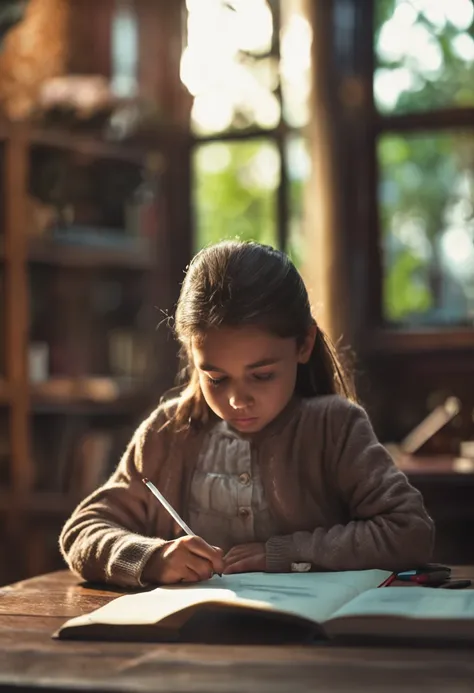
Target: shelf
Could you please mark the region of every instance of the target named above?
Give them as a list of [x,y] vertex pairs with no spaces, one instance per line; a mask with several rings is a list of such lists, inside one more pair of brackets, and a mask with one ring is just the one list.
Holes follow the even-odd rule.
[[[160,244],[151,227],[160,222],[160,234],[166,233],[171,214],[159,205],[162,196],[166,203],[167,190],[159,191],[153,216],[135,220],[137,228],[132,228],[122,204],[105,216],[97,215],[94,200],[86,200],[69,224],[57,224],[46,233],[40,233],[40,225],[48,222],[49,212],[32,227],[24,217],[32,198],[29,183],[44,163],[48,167],[58,157],[65,166],[79,169],[79,178],[103,174],[118,169],[134,183],[143,177],[164,175],[175,135],[170,131],[139,141],[105,142],[97,132],[70,132],[23,122],[13,123],[0,119],[0,136],[4,168],[3,193],[9,204],[0,239],[0,278],[10,309],[4,326],[5,376],[0,372],[0,419],[8,446],[0,487],[0,550],[23,546],[17,561],[13,551],[7,562],[23,578],[25,571],[52,570],[57,562],[57,540],[60,527],[82,499],[80,488],[92,481],[80,478],[81,460],[102,456],[108,465],[115,464],[133,429],[158,403],[157,373],[146,379],[50,377],[45,383],[28,382],[28,347],[33,338],[50,345],[64,373],[74,371],[74,345],[85,339],[83,359],[94,366],[75,369],[80,373],[98,371],[109,355],[107,331],[119,328],[130,332],[130,352],[135,352],[135,330],[138,360],[147,356],[148,341],[153,342],[153,324],[133,325],[137,309],[154,310],[148,285],[157,267]],[[104,321],[98,320],[94,305],[88,300],[102,275],[105,282],[133,283],[130,298],[112,294]],[[179,130],[176,134],[179,155],[185,157],[188,139]],[[43,203],[50,199],[52,181],[41,180]],[[49,440],[63,431],[65,435],[52,447]],[[127,366],[128,351],[123,357],[123,368]],[[65,330],[64,341],[55,332]],[[41,203],[34,209],[41,215]],[[54,319],[48,323],[49,312]]]
[[52,400],[40,399],[35,399],[32,404],[32,414],[42,415],[53,414],[60,414],[70,416],[124,416],[130,414],[137,413],[141,406],[145,407],[148,401],[145,396],[139,397],[134,398],[122,398],[114,402],[107,403],[103,403],[88,401]]
[[153,254],[149,250],[139,249],[135,250],[128,248],[103,248],[51,242],[35,241],[30,243],[28,255],[30,262],[52,266],[76,268],[118,268],[143,270],[152,269],[155,265]]
[[111,378],[84,378],[80,379],[62,378],[55,378],[38,385],[32,385],[30,389],[32,413],[40,414],[93,415],[122,415],[135,412],[141,406],[145,407],[150,400],[150,389],[143,384],[124,388]]
[[147,152],[124,142],[108,142],[96,136],[72,132],[55,128],[32,128],[29,139],[31,144],[67,150],[91,157],[113,159],[120,161],[132,163],[143,166],[146,160]]
[[161,158],[160,148],[165,141],[174,134],[172,129],[163,130],[159,135],[155,136],[151,147],[149,140],[143,144],[125,140],[119,141],[108,141],[102,138],[100,132],[90,133],[68,130],[64,128],[52,126],[48,127],[29,123],[15,123],[1,117],[0,122],[0,142],[8,141],[15,137],[23,138],[29,145],[61,149],[90,157],[108,159],[130,163],[140,166],[144,166],[150,156],[156,157],[157,153]]

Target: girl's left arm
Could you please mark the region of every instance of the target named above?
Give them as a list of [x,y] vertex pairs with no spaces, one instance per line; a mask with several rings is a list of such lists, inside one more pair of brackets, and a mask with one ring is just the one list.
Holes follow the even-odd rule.
[[[395,571],[423,564],[430,560],[434,541],[434,526],[424,507],[421,494],[409,484],[406,475],[397,468],[386,449],[378,442],[365,411],[360,407],[351,404],[346,409],[345,420],[334,439],[339,441],[333,448],[334,457],[328,461],[328,474],[351,518],[347,524],[339,524],[329,528],[319,527],[312,532],[302,531],[290,535],[271,537],[266,544],[266,570],[277,572],[289,570],[291,562],[311,562],[315,568],[333,571],[377,568]],[[340,426],[336,416],[334,424]]]

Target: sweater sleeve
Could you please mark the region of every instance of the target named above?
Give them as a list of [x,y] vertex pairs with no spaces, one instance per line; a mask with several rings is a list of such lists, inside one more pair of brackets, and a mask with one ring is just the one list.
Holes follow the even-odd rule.
[[313,532],[302,531],[289,535],[270,538],[267,542],[267,569],[271,571],[288,570],[291,562],[311,562],[316,569],[334,571],[378,568],[393,571],[405,569],[428,562],[431,557],[434,538],[434,526],[424,507],[421,494],[409,483],[405,474],[398,469],[387,451],[378,441],[364,410],[356,405],[350,405],[338,434],[335,429],[336,421],[332,427],[339,441],[331,447],[335,457],[327,462],[329,479],[348,512],[349,522],[329,527],[318,527]]
[[[152,476],[153,470],[149,470],[150,458],[158,463],[164,452],[163,438],[166,433],[155,430],[150,421],[145,421],[136,431],[114,473],[105,484],[80,503],[64,526],[59,539],[61,553],[70,569],[84,580],[95,582],[107,582],[126,587],[142,586],[141,577],[142,571],[149,558],[165,541],[149,535],[151,529],[148,517],[149,492],[142,481],[143,476]],[[145,450],[148,444],[153,446],[153,450]],[[143,468],[148,462],[148,468]]]

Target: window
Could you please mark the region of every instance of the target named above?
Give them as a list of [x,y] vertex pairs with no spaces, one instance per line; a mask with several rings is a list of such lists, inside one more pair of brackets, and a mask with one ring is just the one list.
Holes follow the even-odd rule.
[[252,239],[286,249],[297,263],[303,251],[302,215],[304,182],[308,179],[310,168],[305,132],[309,109],[311,29],[303,11],[304,0],[231,0],[187,0],[187,39],[181,62],[181,78],[194,97],[191,118],[193,141],[193,198],[195,227],[194,250],[225,238]]
[[469,0],[374,0],[375,18],[374,102],[378,112],[377,125],[376,158],[379,178],[378,211],[382,266],[382,293],[381,318],[386,325],[408,329],[422,328],[472,327],[474,320],[474,4]]

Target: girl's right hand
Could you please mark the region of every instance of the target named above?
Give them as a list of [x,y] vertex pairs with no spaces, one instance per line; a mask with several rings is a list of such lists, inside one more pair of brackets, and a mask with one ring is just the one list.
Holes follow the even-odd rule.
[[181,582],[196,582],[209,579],[215,573],[222,574],[224,567],[222,549],[210,545],[201,538],[194,536],[184,536],[166,543],[156,552],[150,558],[145,566],[142,577],[144,582],[148,583],[171,584]]

